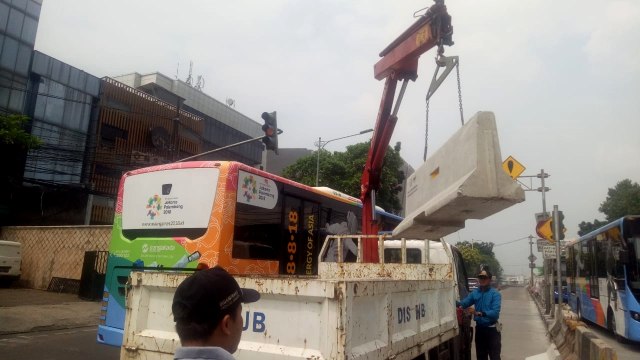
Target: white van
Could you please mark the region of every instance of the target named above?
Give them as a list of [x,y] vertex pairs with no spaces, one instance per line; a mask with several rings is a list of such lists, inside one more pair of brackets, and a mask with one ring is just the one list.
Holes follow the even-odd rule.
[[0,240],[0,285],[8,285],[20,278],[21,272],[21,261],[22,257],[21,252],[21,243],[12,241]]

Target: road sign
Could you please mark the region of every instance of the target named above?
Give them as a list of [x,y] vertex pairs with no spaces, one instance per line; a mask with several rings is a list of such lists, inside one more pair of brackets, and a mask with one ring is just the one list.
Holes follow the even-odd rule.
[[514,158],[510,155],[502,164],[502,166],[505,172],[511,177],[515,180],[518,177],[524,172],[525,168],[525,167]]
[[538,252],[542,252],[543,250],[542,251],[543,246],[548,245],[548,240],[544,239],[537,239],[537,250]]
[[535,255],[531,254],[528,258],[531,263],[535,262],[537,259],[537,257]]
[[543,258],[546,259],[556,259],[556,249],[555,245],[545,245],[543,248]]
[[551,227],[551,223],[552,219],[547,219],[538,222],[536,228],[536,233],[542,238],[547,240],[551,243],[555,242],[554,241],[553,235],[553,231]]

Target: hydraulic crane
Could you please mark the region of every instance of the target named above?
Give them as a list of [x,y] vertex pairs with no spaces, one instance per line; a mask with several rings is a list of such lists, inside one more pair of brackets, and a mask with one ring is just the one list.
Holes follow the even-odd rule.
[[[375,195],[380,186],[380,180],[384,157],[396,124],[398,111],[409,80],[415,81],[417,77],[418,60],[421,55],[437,45],[439,55],[443,54],[445,45],[453,45],[452,34],[451,17],[448,13],[443,0],[434,0],[435,4],[428,8],[426,12],[410,27],[380,53],[381,59],[374,65],[374,77],[379,80],[386,79],[372,139],[361,181],[361,192],[360,197],[363,204],[362,231],[363,235],[378,235],[378,229],[375,213]],[[378,244],[376,239],[363,239],[363,262],[379,262]],[[394,101],[397,84],[399,80],[403,81],[399,94],[394,107]]]

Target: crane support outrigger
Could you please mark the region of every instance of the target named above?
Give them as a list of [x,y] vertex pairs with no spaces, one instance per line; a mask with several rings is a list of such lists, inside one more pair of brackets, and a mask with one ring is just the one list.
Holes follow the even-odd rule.
[[[362,227],[362,233],[366,235],[377,235],[378,229],[375,214],[375,195],[380,186],[380,178],[384,157],[397,121],[397,113],[409,80],[415,81],[417,77],[418,60],[421,55],[437,45],[440,56],[444,51],[444,45],[451,46],[453,29],[451,25],[451,17],[448,13],[443,0],[434,0],[435,4],[428,8],[426,12],[410,27],[380,53],[381,58],[374,66],[374,77],[379,80],[386,79],[375,127],[367,159],[361,180],[361,192],[360,197],[363,204]],[[379,262],[378,244],[376,239],[363,239],[363,262]],[[403,81],[399,94],[394,107],[394,101],[397,84],[399,80]]]

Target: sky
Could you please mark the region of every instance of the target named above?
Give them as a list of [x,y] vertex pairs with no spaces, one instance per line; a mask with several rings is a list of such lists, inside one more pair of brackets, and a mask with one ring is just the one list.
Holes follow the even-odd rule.
[[[193,61],[193,77],[204,76],[204,92],[218,100],[233,99],[237,110],[260,123],[261,112],[278,111],[279,148],[314,148],[319,136],[326,141],[374,127],[384,83],[373,78],[373,65],[378,61],[380,52],[414,22],[414,13],[422,14],[431,0],[315,0],[220,0],[216,1],[116,0],[43,0],[35,49],[98,77],[157,72],[184,80]],[[564,212],[567,239],[577,236],[579,222],[605,218],[597,209],[607,196],[607,191],[625,178],[640,182],[640,113],[640,2],[633,0],[517,0],[449,0],[445,2],[452,17],[454,45],[445,49],[445,56],[460,56],[460,78],[465,121],[478,111],[493,111],[496,118],[502,157],[512,156],[527,168],[522,175],[535,175],[543,169],[548,173],[546,203],[548,212],[556,205]],[[529,275],[527,235],[535,235],[535,214],[542,211],[541,193],[527,190],[525,201],[483,220],[468,220],[465,228],[447,237],[447,241],[487,241],[496,244],[494,250],[506,273]],[[391,143],[402,142],[401,156],[415,168],[421,165],[425,143],[425,96],[435,68],[434,48],[420,57],[417,80],[408,85]],[[457,84],[454,71],[430,100],[428,148],[431,154],[460,128]],[[369,140],[371,133],[328,143],[326,150],[343,152],[348,145]],[[540,187],[539,179],[522,179],[527,186]],[[538,266],[543,261],[533,245]]]

